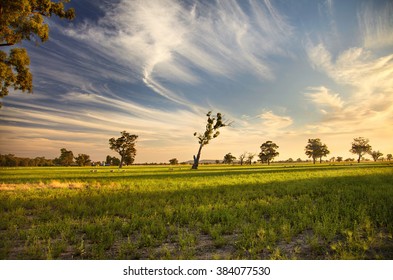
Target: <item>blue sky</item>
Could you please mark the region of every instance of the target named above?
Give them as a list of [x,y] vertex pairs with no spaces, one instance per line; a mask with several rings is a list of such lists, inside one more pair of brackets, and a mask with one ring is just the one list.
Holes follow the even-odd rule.
[[244,152],[259,153],[261,144],[270,139],[279,146],[279,160],[305,158],[304,149],[309,138],[319,138],[330,148],[331,156],[356,157],[348,152],[353,138],[361,136],[369,139],[373,148],[387,154],[393,152],[393,3],[389,1],[333,1],[296,0],[290,1],[237,1],[157,0],[137,1],[130,0],[108,1],[82,0],[70,2],[69,6],[75,7],[77,18],[70,23],[53,19],[47,22],[51,28],[49,41],[39,46],[26,42],[21,45],[29,50],[34,81],[34,94],[13,92],[3,99],[3,107],[0,112],[0,152],[32,157],[36,156],[57,157],[63,147],[72,150],[74,154],[87,153],[95,160],[104,160],[106,155],[115,155],[109,149],[108,138],[120,136],[120,131],[124,130],[139,135],[136,162],[165,162],[175,157],[181,161],[190,160],[199,147],[192,133],[204,131],[207,111],[221,112],[234,125],[222,129],[221,134],[202,150],[202,159],[222,159],[228,151],[237,156]]

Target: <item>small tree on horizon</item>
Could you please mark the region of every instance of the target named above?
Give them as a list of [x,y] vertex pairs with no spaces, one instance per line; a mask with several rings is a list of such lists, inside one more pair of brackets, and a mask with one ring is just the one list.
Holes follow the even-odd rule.
[[74,156],[72,151],[68,151],[67,149],[63,148],[59,150],[61,153],[59,158],[55,159],[55,162],[61,165],[66,166],[70,166],[74,161]]
[[362,137],[357,137],[359,138],[354,138],[354,140],[351,145],[352,145],[351,149],[349,151],[354,154],[358,154],[358,158],[357,162],[360,163],[360,161],[363,155],[364,155],[371,152],[372,148],[370,144],[369,146],[369,139]]
[[120,161],[119,168],[123,168],[123,163],[129,164],[133,164],[136,154],[136,149],[135,147],[138,136],[136,135],[132,135],[126,131],[122,131],[121,133],[121,137],[117,138],[118,139],[113,138],[109,139],[109,141],[110,149],[115,151],[119,153],[120,157]]
[[248,153],[247,157],[247,161],[249,165],[252,165],[252,161],[253,159],[256,155],[257,154],[249,153]]
[[178,163],[178,162],[177,158],[173,158],[169,160],[169,163],[172,165],[177,165]]
[[230,153],[229,153],[225,155],[224,158],[223,163],[226,164],[231,164],[235,161],[233,160],[236,160],[236,157],[234,156]]
[[258,155],[262,163],[267,162],[268,165],[270,165],[271,160],[272,160],[277,156],[279,155],[279,151],[278,153],[277,150],[279,147],[278,145],[273,142],[269,140],[270,141],[267,141],[260,146],[261,150],[261,153]]
[[113,166],[118,166],[120,163],[120,159],[116,157],[112,157],[109,155],[107,155],[105,163],[108,165]]
[[239,156],[239,162],[241,166],[242,166],[247,155],[247,153],[245,152],[243,153]]
[[371,151],[370,154],[372,157],[375,163],[381,156],[384,156],[382,155],[384,154],[379,151]]
[[91,160],[89,155],[85,154],[78,154],[78,157],[75,157],[75,162],[80,166],[85,166],[91,164]]
[[391,161],[392,157],[392,154],[387,154],[386,158],[387,158],[388,161]]
[[320,164],[322,161],[322,157],[327,156],[330,152],[325,144],[323,144],[319,138],[314,138],[316,139],[308,139],[308,143],[306,147],[305,148],[305,153],[308,157],[313,159],[313,164],[315,164],[317,158],[321,159],[320,160]]

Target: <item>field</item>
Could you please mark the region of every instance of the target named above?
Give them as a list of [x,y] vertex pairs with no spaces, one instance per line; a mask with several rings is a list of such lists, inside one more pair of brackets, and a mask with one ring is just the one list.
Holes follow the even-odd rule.
[[280,164],[268,166],[229,166],[217,165],[201,166],[199,170],[190,170],[190,166],[134,166],[121,169],[107,167],[97,167],[97,172],[92,172],[92,168],[71,167],[31,168],[0,168],[0,259],[393,259],[393,165],[388,163],[345,165]]

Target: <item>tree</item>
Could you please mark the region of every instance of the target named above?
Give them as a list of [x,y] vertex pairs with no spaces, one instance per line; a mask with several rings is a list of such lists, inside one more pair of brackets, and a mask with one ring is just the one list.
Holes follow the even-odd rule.
[[192,169],[197,169],[199,164],[200,157],[202,148],[206,145],[214,138],[218,137],[220,128],[223,127],[230,125],[231,124],[228,124],[223,121],[221,113],[216,113],[216,118],[210,116],[213,112],[209,111],[206,116],[208,117],[205,132],[202,134],[197,134],[197,132],[194,133],[194,136],[197,137],[199,145],[199,149],[197,155],[192,156],[194,160],[193,164]]
[[350,150],[349,151],[354,154],[358,154],[358,158],[357,162],[360,163],[360,160],[362,156],[366,154],[371,152],[372,148],[369,144],[369,139],[362,137],[357,137],[359,138],[354,138],[354,141],[352,142],[352,146]]
[[273,158],[279,155],[279,151],[278,153],[277,150],[279,147],[278,145],[271,141],[267,141],[261,145],[260,148],[261,148],[261,152],[258,156],[260,159],[262,163],[267,162],[269,166],[271,161],[271,160],[275,159]]
[[247,158],[247,162],[251,165],[252,165],[252,161],[256,154],[250,153],[248,153]]
[[239,161],[240,165],[243,165],[244,161],[245,157],[246,159],[247,153],[245,152],[243,153],[239,156]]
[[64,148],[63,147],[60,151],[61,153],[59,158],[55,159],[55,162],[60,165],[65,166],[70,166],[74,161],[74,156],[72,151],[69,151]]
[[384,154],[379,151],[372,151],[370,154],[375,162],[380,158],[378,157],[384,156],[382,155]]
[[320,160],[320,164],[322,161],[322,157],[327,156],[330,152],[325,144],[323,144],[319,138],[315,138],[317,139],[308,139],[308,143],[306,147],[305,148],[305,153],[309,158],[312,157],[313,161],[314,165],[316,160],[318,157]]
[[388,161],[390,161],[392,158],[392,154],[387,154],[387,156],[386,156]]
[[89,165],[91,164],[91,160],[89,155],[85,154],[78,154],[78,157],[75,157],[75,159],[76,163],[80,166],[84,166]]
[[178,162],[177,158],[172,158],[174,159],[170,159],[169,162],[171,165],[177,165],[178,163]]
[[105,163],[107,165],[113,166],[117,166],[120,165],[120,159],[116,158],[117,157],[112,157],[109,155],[107,155]]
[[229,153],[225,155],[224,158],[223,163],[226,164],[231,164],[235,161],[233,160],[236,160],[236,157],[234,156],[230,153]]
[[321,148],[320,146],[320,163],[322,163],[322,157],[326,157],[330,152],[325,144],[322,144]]
[[136,135],[132,135],[126,131],[122,131],[121,133],[121,137],[117,138],[118,139],[113,138],[109,139],[109,141],[110,149],[116,151],[121,156],[120,161],[119,168],[122,168],[123,164],[124,163],[128,164],[132,164],[135,158],[136,154],[136,149],[135,147],[136,143],[136,139],[139,137]]
[[336,158],[337,163],[338,162],[342,162],[343,161],[343,157],[339,156]]
[[[49,36],[49,26],[44,22],[44,18],[49,18],[54,15],[60,18],[71,20],[76,16],[73,7],[65,11],[64,3],[68,3],[70,0],[61,0],[57,2],[53,2],[49,0],[0,0],[0,47],[13,46],[25,40],[38,42],[39,41],[44,42],[48,40]],[[29,56],[26,50],[22,48],[12,48],[8,54],[4,51],[0,51],[0,98],[9,94],[8,88],[12,87],[17,90],[32,92],[32,75],[29,68],[30,61]]]

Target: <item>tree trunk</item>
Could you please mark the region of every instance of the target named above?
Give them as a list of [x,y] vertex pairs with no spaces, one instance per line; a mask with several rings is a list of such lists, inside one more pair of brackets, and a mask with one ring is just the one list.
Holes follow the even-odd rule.
[[192,168],[193,169],[198,169],[199,162],[200,158],[201,151],[203,146],[203,144],[201,144],[198,151],[197,156],[194,155],[193,157],[194,161]]
[[121,156],[119,168],[122,168],[123,166],[123,159],[124,161],[123,156]]
[[317,163],[316,162],[316,160],[314,156],[313,158],[313,164]]
[[359,164],[361,159],[361,155],[360,153],[357,161]]

